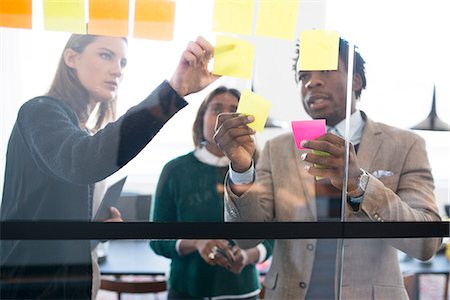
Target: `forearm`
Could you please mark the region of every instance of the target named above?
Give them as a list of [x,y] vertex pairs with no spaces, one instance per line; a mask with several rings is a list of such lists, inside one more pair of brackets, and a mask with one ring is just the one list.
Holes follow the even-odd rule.
[[137,106],[129,110],[123,118],[120,130],[120,141],[117,162],[120,166],[124,165],[142,150],[148,142],[150,142],[168,120],[180,110],[187,105],[187,102],[176,93],[167,82],[164,82],[142,102]]
[[181,256],[184,256],[192,253],[196,251],[197,251],[197,240],[189,240],[181,239],[183,240],[179,240],[178,251]]

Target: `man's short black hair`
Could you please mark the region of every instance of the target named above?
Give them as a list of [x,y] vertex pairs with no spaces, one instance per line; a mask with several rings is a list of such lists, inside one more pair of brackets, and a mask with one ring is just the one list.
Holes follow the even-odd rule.
[[[362,80],[362,84],[360,89],[355,91],[356,99],[360,97],[362,90],[366,88],[365,64],[365,62],[358,50],[358,46],[355,46],[354,61],[354,73],[359,74]],[[346,67],[348,64],[348,54],[349,44],[347,40],[340,38],[339,41],[339,57],[344,63]],[[300,44],[299,40],[296,44],[296,48],[293,68],[295,72],[295,79],[298,84],[299,82],[299,72],[297,68],[300,54]]]

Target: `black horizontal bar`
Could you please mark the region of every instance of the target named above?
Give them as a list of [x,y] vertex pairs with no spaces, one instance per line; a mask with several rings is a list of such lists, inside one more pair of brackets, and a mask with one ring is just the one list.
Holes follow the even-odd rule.
[[31,222],[25,221],[19,222],[5,221],[0,223],[0,239],[5,240],[64,240],[113,239],[209,239],[213,238],[236,239],[284,239],[335,238],[405,238],[428,237],[449,237],[450,222],[290,222],[254,223],[184,222],[161,223],[145,222],[126,222],[120,223],[100,222],[38,221]]

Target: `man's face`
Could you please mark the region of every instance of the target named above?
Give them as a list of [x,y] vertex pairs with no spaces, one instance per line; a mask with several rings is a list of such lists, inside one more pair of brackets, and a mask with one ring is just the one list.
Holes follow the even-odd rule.
[[[302,98],[302,102],[306,112],[314,119],[326,119],[327,125],[334,126],[345,118],[346,112],[346,100],[347,72],[343,62],[339,58],[338,70],[330,71],[303,71],[299,72],[299,81],[298,86]],[[353,96],[351,112],[355,112],[355,102]]]

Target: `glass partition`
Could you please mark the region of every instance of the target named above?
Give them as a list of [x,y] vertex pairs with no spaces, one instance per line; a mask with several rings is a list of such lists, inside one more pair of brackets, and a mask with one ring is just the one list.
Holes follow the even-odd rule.
[[[184,96],[175,84],[184,50],[200,56],[210,52],[196,37],[201,34],[214,46],[220,32],[214,31],[214,6],[234,1],[203,1],[200,5],[178,0],[173,41],[97,36],[91,39],[83,34],[74,39],[70,33],[43,30],[41,1],[33,1],[33,30],[0,27],[1,103],[0,177],[1,181],[1,299],[78,298],[114,299],[117,293],[149,293],[172,299],[228,299],[445,299],[449,289],[449,215],[450,149],[448,89],[444,82],[449,65],[447,44],[443,40],[446,19],[439,1],[426,6],[404,1],[389,5],[351,1],[300,2],[295,39],[290,40],[258,35],[257,22],[266,1],[255,1],[252,34],[233,34],[255,47],[251,79],[224,76],[198,92]],[[338,32],[335,69],[301,69],[305,40],[298,37],[312,28]],[[248,90],[272,102],[264,130],[254,133],[246,125],[253,121],[234,114]],[[203,66],[212,71],[217,55]],[[250,106],[256,115],[264,102]]]

